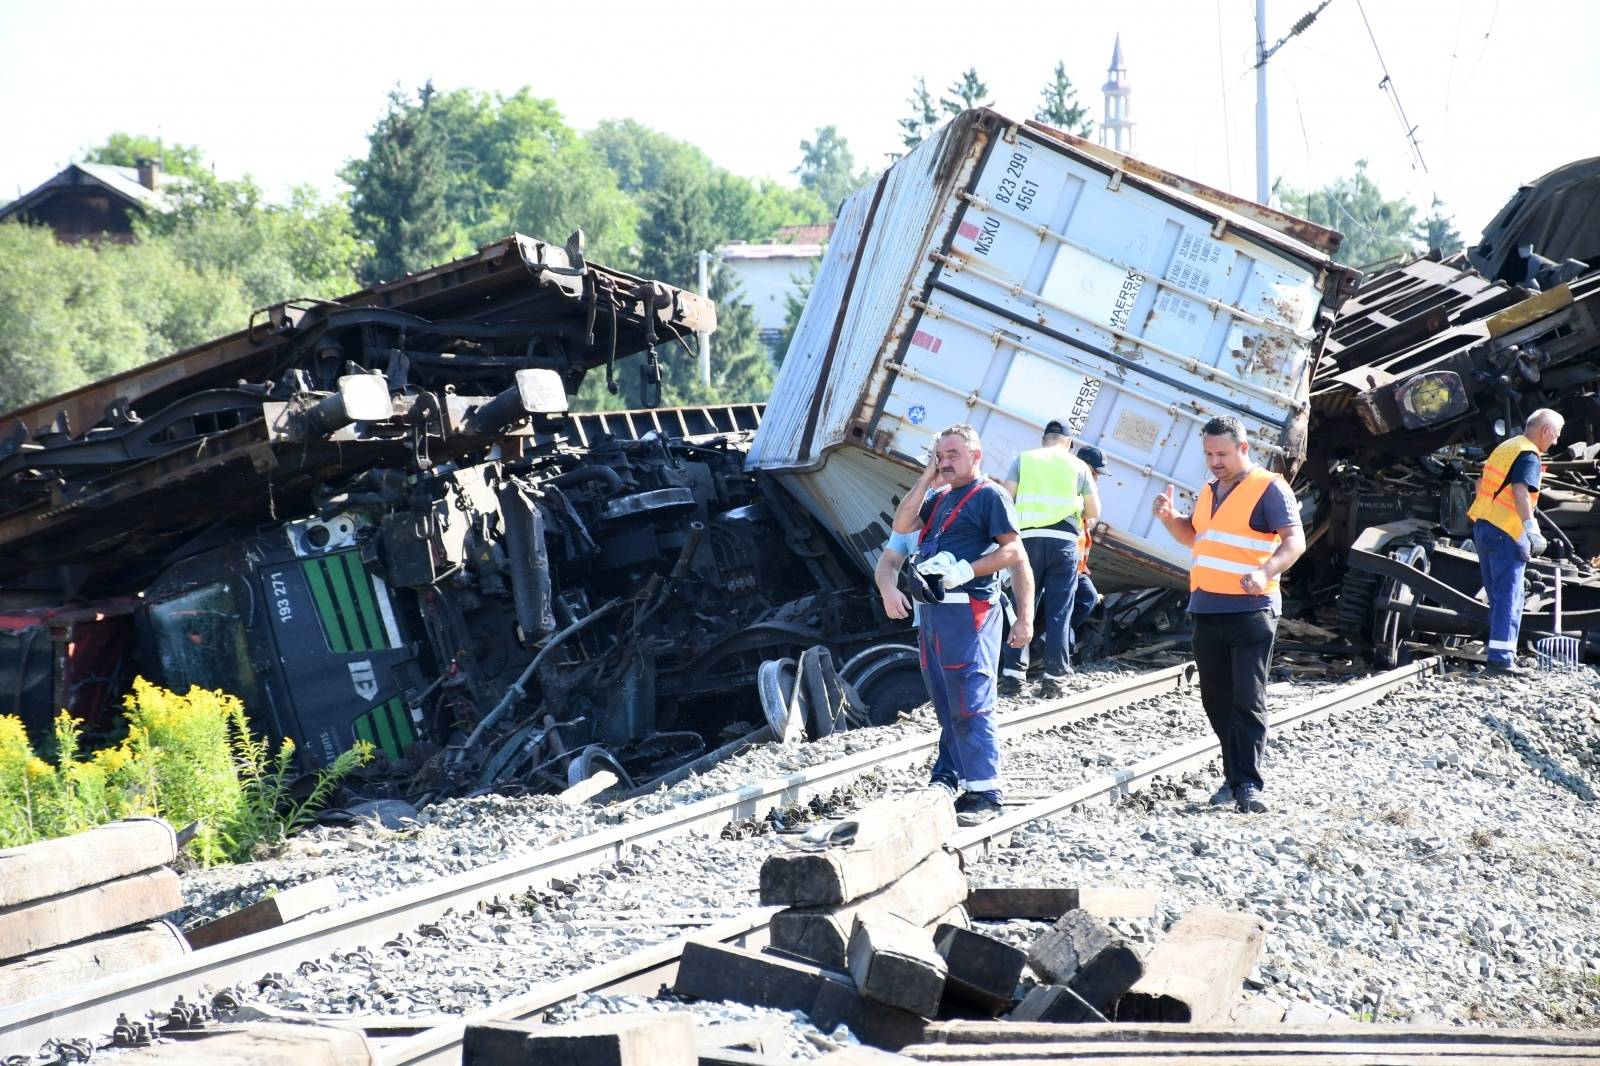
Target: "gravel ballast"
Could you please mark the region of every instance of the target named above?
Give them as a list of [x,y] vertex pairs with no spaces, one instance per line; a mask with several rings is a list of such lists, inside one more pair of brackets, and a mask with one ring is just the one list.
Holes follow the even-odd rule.
[[[1371,707],[1275,737],[1267,770],[1272,813],[1250,816],[1202,807],[1216,781],[1208,776],[1165,782],[1111,807],[1093,807],[1019,830],[1007,845],[968,870],[975,884],[1090,884],[1159,888],[1163,914],[1157,923],[1127,923],[1127,933],[1150,941],[1190,906],[1204,902],[1252,910],[1272,922],[1256,984],[1279,1001],[1309,1000],[1350,1018],[1533,1025],[1593,1025],[1600,1010],[1600,878],[1596,794],[1600,789],[1600,687],[1592,670],[1509,678],[1458,675],[1429,679]],[[237,991],[240,998],[314,1013],[407,1015],[462,1014],[732,915],[754,904],[758,865],[783,839],[764,825],[667,842],[566,884],[444,919],[379,946],[316,961]],[[793,749],[764,746],[664,792],[604,807],[568,809],[545,797],[475,799],[433,805],[404,831],[318,830],[290,846],[301,858],[186,879],[197,914],[247,899],[267,885],[332,873],[350,898],[368,898],[748,784],[933,726],[925,709],[893,727],[845,734]],[[1088,780],[1206,730],[1195,695],[1166,696],[1008,745],[1006,774],[1018,798]],[[791,812],[791,822],[836,815],[887,790],[919,784],[926,770],[871,774],[818,812]],[[790,1053],[819,1054],[841,1034],[809,1034],[797,1020]],[[1015,922],[994,931],[1020,943],[1040,928]],[[1106,683],[1118,674],[1087,672],[1074,679],[1078,689]],[[1273,703],[1310,698],[1327,686],[1297,686]],[[609,1010],[607,997],[588,997],[586,1010]]]

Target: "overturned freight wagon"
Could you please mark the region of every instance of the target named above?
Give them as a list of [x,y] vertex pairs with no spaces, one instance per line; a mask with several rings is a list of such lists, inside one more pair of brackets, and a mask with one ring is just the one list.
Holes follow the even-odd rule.
[[1101,478],[1102,524],[1095,532],[1095,575],[1102,588],[1183,587],[1188,554],[1156,525],[1149,503],[1170,482],[1190,505],[1207,478],[1198,428],[1217,414],[1241,418],[1261,461],[1291,477],[1305,455],[1310,373],[1336,303],[1354,286],[1356,275],[1330,263],[1340,235],[1233,198],[1055,130],[976,109],[965,113],[846,201],[752,448],[751,467],[772,472],[868,567],[887,536],[895,501],[912,485],[938,430],[953,423],[971,423],[983,436],[985,469],[1001,473],[1019,451],[1037,446],[1045,422],[1059,418],[1076,441],[1100,447],[1110,470]]
[[21,713],[38,732],[61,705],[93,722],[136,672],[179,689],[195,683],[240,695],[264,732],[293,739],[308,770],[364,738],[383,751],[397,791],[409,797],[497,786],[560,787],[603,766],[640,781],[700,753],[731,723],[762,721],[754,683],[760,664],[822,644],[845,656],[894,631],[805,512],[743,469],[745,447],[761,413],[756,406],[569,415],[568,396],[590,371],[614,375],[617,359],[644,352],[646,381],[660,381],[655,349],[714,327],[714,307],[704,298],[586,262],[578,234],[564,247],[514,235],[463,259],[330,302],[291,303],[266,310],[239,333],[0,418],[0,689],[9,695],[0,712]]

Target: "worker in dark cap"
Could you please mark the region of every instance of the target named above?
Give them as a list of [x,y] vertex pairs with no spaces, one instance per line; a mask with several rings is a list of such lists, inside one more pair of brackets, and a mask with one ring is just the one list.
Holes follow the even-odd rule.
[[[1076,649],[1079,630],[1099,605],[1102,598],[1092,580],[1088,566],[1088,555],[1093,543],[1088,521],[1081,528],[1078,546],[1077,581],[1073,596],[1072,614],[1069,623],[1070,649]],[[1102,452],[1096,447],[1085,445],[1077,449],[1076,456],[1089,470],[1097,491],[1099,477],[1107,469]]]
[[[1043,672],[1039,695],[1049,697],[1063,693],[1065,677],[1070,673],[1069,629],[1078,577],[1078,553],[1080,532],[1098,518],[1100,508],[1097,490],[1088,466],[1071,453],[1071,441],[1062,422],[1053,419],[1044,428],[1041,447],[1020,453],[1000,483],[1015,499],[1022,540],[1034,579],[1038,629],[1043,642]],[[999,693],[1016,696],[1026,679],[1029,653],[1025,647],[1004,649]]]

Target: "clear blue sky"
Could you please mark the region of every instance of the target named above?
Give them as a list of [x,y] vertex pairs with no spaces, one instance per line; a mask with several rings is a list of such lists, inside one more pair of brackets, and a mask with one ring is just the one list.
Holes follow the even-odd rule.
[[[525,85],[557,102],[571,123],[585,128],[607,117],[630,117],[701,146],[715,161],[740,173],[788,179],[801,141],[822,124],[837,124],[861,163],[882,164],[916,75],[940,88],[971,64],[988,80],[1000,111],[1026,118],[1059,58],[1096,116],[1113,38],[1120,31],[1134,92],[1135,154],[1196,179],[1254,195],[1253,0],[1034,4],[709,2],[674,6],[618,0],[602,5],[503,3],[266,4],[249,0],[128,4],[0,0],[0,199],[30,188],[114,130],[149,132],[204,148],[225,177],[251,173],[276,193],[299,181],[334,189],[336,168],[365,149],[364,138],[395,83],[509,92]],[[1600,68],[1591,54],[1600,32],[1600,3],[1481,0],[1362,0],[1398,96],[1421,142],[1424,173],[1405,138],[1356,0],[1334,0],[1317,22],[1270,63],[1271,174],[1303,188],[1347,173],[1364,156],[1385,191],[1425,205],[1437,193],[1471,240],[1519,184],[1572,159],[1599,154]],[[1268,0],[1269,40],[1281,36],[1316,0]]]

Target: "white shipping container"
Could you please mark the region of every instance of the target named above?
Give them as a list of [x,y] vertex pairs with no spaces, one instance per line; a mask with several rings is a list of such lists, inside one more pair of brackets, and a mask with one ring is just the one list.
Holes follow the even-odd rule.
[[[1038,445],[1044,423],[1059,418],[1077,442],[1099,446],[1110,468],[1099,480],[1103,511],[1093,561],[1097,583],[1107,589],[1186,584],[1188,555],[1153,518],[1150,502],[1171,483],[1188,510],[1207,477],[1198,429],[1213,415],[1235,415],[1247,426],[1257,460],[1290,475],[1304,456],[1310,373],[1330,316],[1322,312],[1349,276],[1323,249],[1337,246],[1338,234],[1255,207],[1236,212],[1192,192],[1203,187],[1046,129],[976,109],[966,112],[846,201],[751,450],[750,467],[771,471],[870,568],[886,536],[895,502],[913,484],[937,431],[953,423],[972,423],[983,437],[985,472],[999,477],[1018,453]],[[1319,247],[1265,225],[1276,219]]]

